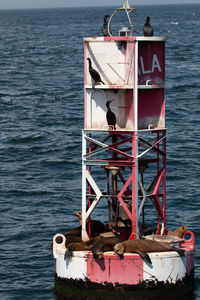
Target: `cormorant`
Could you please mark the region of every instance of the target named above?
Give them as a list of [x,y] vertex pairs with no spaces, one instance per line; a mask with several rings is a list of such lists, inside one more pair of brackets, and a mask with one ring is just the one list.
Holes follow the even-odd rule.
[[[103,36],[109,36],[108,29],[108,25],[107,18],[111,16],[109,15],[104,15],[104,23],[102,27],[102,30]],[[109,27],[110,34],[112,34],[111,28]]]
[[106,115],[107,122],[109,127],[111,127],[111,126],[115,128],[113,129],[116,129],[115,124],[116,126],[116,118],[115,114],[111,111],[110,106],[110,102],[111,104],[112,100],[109,101],[108,102],[107,100],[106,105],[108,109]]
[[89,58],[86,59],[89,61],[89,72],[91,76],[95,83],[96,84],[97,82],[101,82],[101,83],[105,84],[101,79],[100,74],[93,68],[92,67],[91,59]]
[[144,36],[149,36],[147,37],[153,36],[153,29],[150,23],[150,18],[148,15],[146,18],[146,22],[143,27],[143,32]]

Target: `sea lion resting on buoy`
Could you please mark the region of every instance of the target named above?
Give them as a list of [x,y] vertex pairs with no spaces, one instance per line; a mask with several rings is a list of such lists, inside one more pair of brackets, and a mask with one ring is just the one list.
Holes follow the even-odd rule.
[[175,236],[181,238],[182,238],[184,233],[186,232],[188,225],[183,225],[185,226],[181,226],[177,228],[177,229],[172,232],[173,231],[169,231],[168,230],[167,235],[171,236]]
[[70,229],[65,232],[64,231],[64,235],[65,237],[70,236],[74,236],[81,237],[81,226],[78,227]]
[[[104,238],[111,238],[115,237],[115,234],[112,232],[104,232],[106,233],[102,233],[95,237],[87,241],[83,242],[81,238],[74,236],[66,236],[67,246],[65,242],[66,248],[67,248],[71,251],[76,251],[91,250],[94,244],[95,243],[100,240]],[[70,239],[71,237],[71,241],[70,243]]]
[[82,240],[79,242],[75,242],[69,243],[66,250],[66,254],[68,254],[72,252],[73,251],[78,251],[91,250],[95,242],[96,242],[101,239],[103,238],[101,236],[97,236],[95,237],[90,240],[83,242]]
[[[104,232],[108,231],[108,230],[104,224],[100,221],[96,220],[91,220],[87,219],[86,226],[86,230],[88,234],[89,230],[89,221],[90,223],[90,235],[92,238],[100,234],[100,233],[104,233]],[[82,226],[78,226],[80,227],[73,228],[69,230],[64,233],[65,236],[70,235],[75,235],[81,237],[81,234]],[[74,212],[74,215],[78,217],[79,219],[80,225],[82,225],[82,212],[80,211],[76,211],[78,212]]]
[[103,253],[107,251],[113,251],[113,247],[118,243],[122,242],[124,240],[119,237],[113,236],[115,237],[104,237],[99,240],[93,244],[92,251],[94,257],[99,259],[103,258]]
[[65,239],[65,247],[67,248],[69,244],[74,243],[78,243],[82,242],[82,240],[79,236],[73,235],[69,235],[65,236],[66,241]]
[[[95,237],[96,236],[100,233],[106,232],[107,230],[105,226],[101,221],[97,220],[95,220],[87,218],[86,223],[86,227],[87,233],[89,229],[88,226],[90,222],[90,233],[91,237]],[[78,211],[74,212],[74,215],[78,217],[80,224],[81,226],[82,224],[82,211]]]
[[168,244],[151,240],[140,239],[137,239],[133,240],[127,240],[123,242],[119,243],[114,246],[114,252],[121,257],[125,253],[135,253],[139,254],[142,259],[148,261],[146,262],[152,263],[150,258],[148,254],[146,253],[151,252],[157,252],[176,251],[181,257],[185,254],[184,250],[179,249],[172,246]]
[[[107,231],[107,230],[104,224],[97,220],[91,220],[90,225],[90,233],[91,237],[94,237],[98,235]],[[76,236],[81,237],[81,231],[82,227],[80,225],[79,227],[73,228],[65,232],[64,233],[65,236],[69,236],[68,235],[72,236],[72,235]],[[86,229],[88,233],[89,231],[89,223],[86,223]]]
[[[83,242],[82,240],[78,241],[79,240],[75,241],[74,242],[72,238],[72,242],[67,244],[65,243],[67,250],[66,249],[66,254],[68,254],[72,252],[73,251],[81,251],[88,250],[86,251],[92,250],[94,245],[100,240],[106,239],[110,239],[110,241],[108,240],[106,241],[111,242],[114,237],[116,240],[116,242],[114,244],[118,243],[123,240],[117,239],[116,238],[113,232],[105,232],[107,233],[103,233],[95,237],[88,241]],[[109,245],[111,246],[106,248],[107,249],[113,250],[113,246]],[[103,252],[103,246],[102,248],[102,254]],[[68,238],[69,238],[70,241],[70,235]],[[104,251],[108,251],[110,250],[106,250]]]

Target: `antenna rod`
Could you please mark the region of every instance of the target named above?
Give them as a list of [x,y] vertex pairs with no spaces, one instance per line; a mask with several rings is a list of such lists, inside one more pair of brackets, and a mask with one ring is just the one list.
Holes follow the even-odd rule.
[[131,9],[130,5],[129,4],[128,0],[125,0],[123,7],[125,9]]

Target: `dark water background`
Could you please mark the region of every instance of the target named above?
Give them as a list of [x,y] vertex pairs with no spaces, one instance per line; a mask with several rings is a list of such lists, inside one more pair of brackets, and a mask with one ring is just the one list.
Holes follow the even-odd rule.
[[[54,263],[51,253],[50,244],[54,234],[63,231],[72,226],[77,226],[77,221],[72,214],[74,210],[80,209],[81,201],[81,130],[83,126],[83,37],[99,35],[102,22],[102,16],[106,13],[112,13],[113,8],[84,8],[66,9],[0,11],[0,94],[2,98],[0,102],[0,202],[1,206],[0,231],[0,299],[55,299],[54,290]],[[200,92],[199,88],[200,74],[200,61],[199,57],[200,41],[199,31],[200,25],[200,5],[163,6],[138,7],[140,18],[139,34],[142,34],[142,26],[146,16],[150,14],[155,35],[167,37],[166,50],[166,124],[168,128],[167,139],[167,209],[168,225],[171,229],[188,223],[190,229],[195,233],[196,240],[195,261],[195,279],[196,287],[191,299],[200,299],[200,228],[199,224],[200,214],[199,206],[200,150],[200,125],[199,121],[200,105]],[[61,99],[57,102],[50,93],[58,95]],[[14,100],[9,106],[10,98]]]

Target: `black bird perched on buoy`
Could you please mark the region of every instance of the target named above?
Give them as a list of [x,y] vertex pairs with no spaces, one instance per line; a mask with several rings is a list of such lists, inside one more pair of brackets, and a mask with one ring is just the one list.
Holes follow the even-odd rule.
[[109,128],[111,127],[113,130],[113,128],[116,129],[115,124],[116,126],[116,118],[115,114],[111,111],[110,104],[112,101],[112,100],[108,101],[107,100],[106,104],[108,111],[107,109],[106,117]]
[[106,84],[101,80],[100,74],[93,68],[92,67],[91,59],[89,58],[86,59],[89,61],[89,72],[91,76],[95,83],[95,84],[99,82],[104,83],[102,84]]
[[102,27],[102,30],[103,36],[109,36],[109,33],[110,32],[111,35],[112,33],[110,26],[109,28],[109,32],[108,31],[108,25],[107,18],[111,16],[109,15],[104,15],[104,23]]
[[150,18],[148,15],[146,18],[146,22],[143,27],[143,32],[144,36],[148,36],[149,37],[153,36],[153,29],[150,23]]

